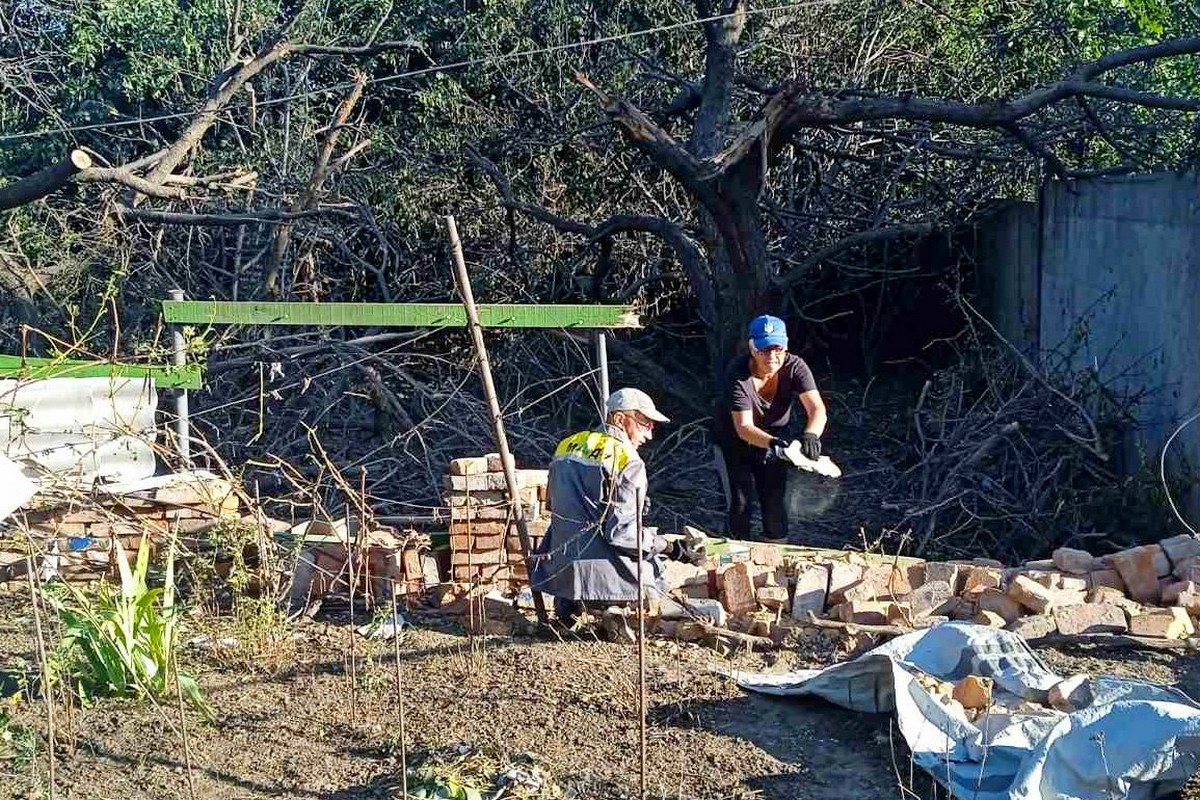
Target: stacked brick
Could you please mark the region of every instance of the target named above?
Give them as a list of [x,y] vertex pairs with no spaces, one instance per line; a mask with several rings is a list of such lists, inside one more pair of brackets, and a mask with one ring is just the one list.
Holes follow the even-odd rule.
[[[88,581],[116,574],[118,550],[114,542],[119,542],[130,560],[136,553],[144,533],[156,547],[171,533],[193,536],[211,529],[222,519],[239,517],[239,501],[231,486],[217,477],[183,475],[160,487],[119,495],[76,499],[67,504],[20,510],[33,542],[37,562],[48,559],[58,576],[66,580]],[[29,546],[22,536],[0,544],[0,579],[10,579],[23,574]]]
[[[910,559],[882,559],[844,553],[795,557],[767,544],[734,554],[728,562],[698,567],[670,564],[667,576],[676,596],[720,601],[723,624],[733,630],[780,640],[788,631],[809,624],[812,617],[847,624],[888,626],[893,629],[926,628],[952,619],[1012,630],[1030,641],[1050,636],[1122,634],[1153,639],[1177,639],[1193,637],[1200,614],[1200,539],[1185,534],[1098,558],[1085,551],[1061,548],[1051,558],[1008,569],[994,560],[927,562]],[[666,620],[663,632],[676,633],[681,625]]]
[[[514,591],[528,582],[528,572],[507,492],[507,486],[500,455],[490,454],[485,456],[457,458],[450,462],[449,474],[443,477],[444,501],[450,511],[449,525],[452,579],[455,583],[476,586],[489,586],[505,592]],[[523,515],[533,548],[537,547],[549,526],[549,513],[547,505],[547,470],[518,468],[515,472]]]
[[354,521],[340,520],[329,522],[314,520],[299,525],[292,533],[306,543],[296,561],[290,592],[291,608],[304,608],[333,594],[353,595],[363,600],[367,607],[389,607],[394,593],[398,599],[419,597],[427,590],[425,559],[421,551],[428,549],[428,537],[387,527],[378,527],[361,534]]

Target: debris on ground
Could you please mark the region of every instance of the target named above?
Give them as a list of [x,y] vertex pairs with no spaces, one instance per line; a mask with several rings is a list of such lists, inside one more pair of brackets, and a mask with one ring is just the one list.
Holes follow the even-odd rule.
[[1196,770],[1200,738],[1200,704],[1174,689],[1140,681],[1082,675],[1061,678],[1044,667],[1021,637],[1011,632],[954,622],[926,630],[908,633],[849,661],[819,670],[802,670],[778,674],[732,672],[739,685],[752,691],[781,696],[817,696],[844,707],[867,713],[894,713],[915,761],[956,797],[989,800],[1008,798],[1116,797],[1151,798],[1179,790]]

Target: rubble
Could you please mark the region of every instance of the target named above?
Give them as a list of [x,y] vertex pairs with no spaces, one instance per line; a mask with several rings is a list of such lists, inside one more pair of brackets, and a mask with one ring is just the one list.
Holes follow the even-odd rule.
[[[1179,536],[1101,556],[1071,546],[1056,549],[1049,558],[1009,567],[989,558],[941,562],[729,541],[701,567],[668,561],[663,578],[677,603],[662,602],[651,630],[680,640],[759,647],[765,640],[785,641],[791,632],[819,627],[828,635],[890,635],[959,619],[1008,630],[1030,641],[1078,638],[1090,642],[1106,635],[1166,642],[1195,635],[1193,616],[1200,616],[1200,540],[1190,536]],[[452,564],[455,580],[491,575],[515,584],[526,578],[510,521],[493,511],[507,492],[495,458],[456,459],[444,483],[450,495]],[[545,513],[545,471],[519,470],[522,499],[538,513]],[[955,698],[948,689],[945,698],[973,714],[981,697]]]

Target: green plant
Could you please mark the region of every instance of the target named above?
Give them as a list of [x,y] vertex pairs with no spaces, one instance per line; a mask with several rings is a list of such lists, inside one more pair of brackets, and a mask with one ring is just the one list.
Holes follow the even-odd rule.
[[84,699],[103,695],[172,697],[177,684],[196,707],[211,717],[211,709],[202,697],[197,683],[191,675],[178,669],[175,658],[179,611],[174,601],[174,548],[167,555],[163,587],[150,587],[147,581],[151,549],[148,538],[143,534],[132,569],[118,538],[113,538],[121,582],[118,590],[102,583],[97,595],[92,596],[67,583],[61,590],[47,592],[47,598],[63,625],[64,633],[57,649],[62,657],[62,670]]
[[32,730],[14,724],[7,709],[0,707],[0,761],[7,761],[10,769],[19,771],[33,762],[37,751],[37,738]]

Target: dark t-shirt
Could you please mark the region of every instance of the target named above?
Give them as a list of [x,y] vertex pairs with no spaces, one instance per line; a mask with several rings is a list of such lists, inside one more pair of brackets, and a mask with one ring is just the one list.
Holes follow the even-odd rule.
[[746,355],[738,356],[727,365],[722,382],[722,393],[716,412],[716,433],[719,438],[737,438],[732,421],[732,411],[752,410],[755,425],[772,434],[782,432],[790,422],[792,408],[798,394],[817,389],[811,370],[802,358],[788,353],[778,373],[776,391],[771,401],[765,400],[754,387],[750,367],[750,357]]

